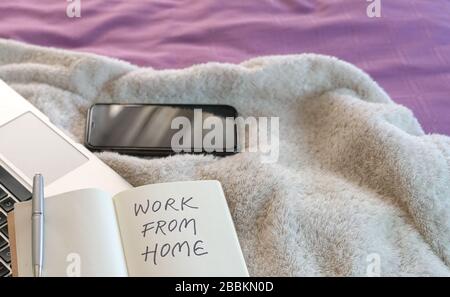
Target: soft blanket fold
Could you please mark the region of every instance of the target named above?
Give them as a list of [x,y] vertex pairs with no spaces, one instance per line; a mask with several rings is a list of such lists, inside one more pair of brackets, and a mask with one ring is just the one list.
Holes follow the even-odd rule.
[[125,62],[98,56],[27,45],[8,40],[0,40],[0,77],[42,111],[57,125],[78,141],[82,142],[87,108],[95,102],[218,103],[234,105],[243,116],[280,116],[280,157],[277,163],[262,163],[258,153],[247,152],[224,158],[184,155],[158,159],[139,158],[109,153],[97,155],[134,185],[180,180],[216,179],[222,182],[251,276],[368,275],[450,275],[450,138],[442,135],[425,135],[417,121],[409,110],[392,102],[386,93],[367,75],[352,65],[331,57],[310,54],[256,58],[238,65],[210,63],[179,70],[156,71],[150,68],[139,68]]

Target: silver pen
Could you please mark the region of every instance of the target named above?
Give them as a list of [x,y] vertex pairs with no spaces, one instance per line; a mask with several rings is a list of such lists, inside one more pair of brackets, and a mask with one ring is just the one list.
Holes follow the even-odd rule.
[[42,174],[36,174],[33,179],[32,206],[32,262],[33,272],[35,277],[41,277],[42,273],[43,265],[44,241],[44,180]]

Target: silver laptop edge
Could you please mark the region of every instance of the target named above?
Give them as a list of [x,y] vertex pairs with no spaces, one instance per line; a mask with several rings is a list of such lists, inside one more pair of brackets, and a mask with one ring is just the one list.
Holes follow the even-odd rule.
[[127,189],[132,186],[82,145],[73,141],[54,125],[50,121],[45,115],[12,89],[0,79],[0,276],[11,276],[9,244],[6,223],[4,219],[8,212],[12,211],[14,202],[28,200],[28,194],[31,190],[33,173],[39,172],[46,176],[45,193],[47,197],[73,190],[87,188],[98,188],[113,194]]

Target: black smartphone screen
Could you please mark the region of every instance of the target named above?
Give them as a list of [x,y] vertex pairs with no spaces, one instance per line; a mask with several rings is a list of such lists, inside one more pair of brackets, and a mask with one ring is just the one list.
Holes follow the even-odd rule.
[[133,154],[161,155],[177,152],[184,152],[201,153],[208,152],[220,154],[236,153],[237,147],[236,125],[234,120],[237,116],[237,112],[233,107],[226,105],[169,105],[147,104],[95,104],[89,109],[86,136],[86,145],[92,150],[104,150],[121,151]]

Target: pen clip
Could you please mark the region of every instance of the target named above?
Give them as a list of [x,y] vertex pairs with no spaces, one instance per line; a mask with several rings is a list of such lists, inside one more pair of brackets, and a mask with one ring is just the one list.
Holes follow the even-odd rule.
[[33,214],[43,214],[44,208],[44,180],[42,174],[39,173],[34,176],[33,181],[32,202],[32,210]]

